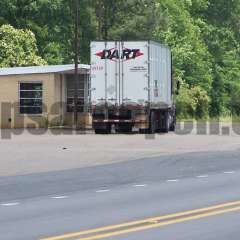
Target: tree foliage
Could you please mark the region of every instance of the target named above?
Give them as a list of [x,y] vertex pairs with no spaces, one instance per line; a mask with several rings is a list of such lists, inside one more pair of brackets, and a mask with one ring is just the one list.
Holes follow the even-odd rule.
[[42,58],[37,55],[36,39],[34,35],[31,31],[27,30],[21,30],[15,29],[9,25],[2,25],[0,28],[0,67],[7,67],[35,65],[41,65],[46,63]]
[[[224,114],[240,114],[240,44],[240,20],[239,16],[240,10],[240,0],[131,0],[79,0],[80,10],[79,34],[80,38],[80,62],[89,63],[89,42],[96,39],[139,40],[149,39],[167,44],[172,48],[174,68],[174,78],[180,80],[182,84],[181,95],[176,99],[180,115],[201,118],[208,115],[217,116]],[[73,61],[73,16],[75,9],[74,0],[0,0],[0,25],[9,24],[18,29],[31,30],[35,35],[40,56],[49,64],[69,63]],[[0,66],[7,65],[18,65],[20,62],[8,63],[4,59],[4,55],[0,55]]]

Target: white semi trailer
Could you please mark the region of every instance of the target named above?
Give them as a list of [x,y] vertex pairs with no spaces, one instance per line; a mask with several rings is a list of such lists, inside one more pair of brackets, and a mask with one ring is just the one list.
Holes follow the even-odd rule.
[[130,132],[134,129],[142,133],[168,132],[175,129],[176,116],[175,118],[174,89],[172,75],[172,61],[170,48],[153,41],[93,41],[91,44],[91,100],[93,123],[93,127],[96,133],[110,133],[113,127],[118,132]]

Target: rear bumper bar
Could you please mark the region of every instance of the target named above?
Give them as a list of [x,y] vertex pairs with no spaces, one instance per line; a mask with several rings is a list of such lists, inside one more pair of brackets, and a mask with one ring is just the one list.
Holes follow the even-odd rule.
[[93,123],[146,123],[146,120],[113,120],[109,119],[99,120],[95,120],[94,118]]

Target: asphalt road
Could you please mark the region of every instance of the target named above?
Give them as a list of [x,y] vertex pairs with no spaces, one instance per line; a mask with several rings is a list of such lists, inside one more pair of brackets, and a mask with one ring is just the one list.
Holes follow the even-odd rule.
[[[240,163],[239,159],[240,151],[192,153],[158,157],[93,167],[20,176],[0,177],[0,239],[6,240],[59,239],[82,239],[86,240],[101,239],[124,239],[131,240],[136,239],[193,240],[213,239],[224,240],[239,239],[240,231]],[[93,230],[83,235],[82,231],[99,228],[106,227],[102,229]],[[117,224],[126,224],[122,226],[113,226]],[[67,233],[74,233],[67,236],[62,235]],[[55,236],[61,236],[58,238],[51,238]],[[128,223],[136,220],[136,223]]]

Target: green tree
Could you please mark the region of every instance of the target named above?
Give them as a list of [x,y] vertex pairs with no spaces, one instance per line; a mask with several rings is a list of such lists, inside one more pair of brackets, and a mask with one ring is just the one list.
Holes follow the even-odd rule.
[[[27,29],[31,30],[35,34],[37,41],[40,56],[41,56],[50,64],[54,64],[69,63],[73,62],[74,56],[73,58],[74,21],[75,1],[71,0],[67,1],[63,0],[40,0],[36,1],[30,0],[0,0],[0,25],[5,24],[9,24],[16,28]],[[79,20],[80,49],[79,53],[81,62],[88,63],[89,61],[89,43],[90,39],[95,39],[95,31],[94,12],[92,4],[92,1],[86,0],[79,0],[80,22]]]
[[9,25],[2,25],[0,28],[0,67],[10,67],[21,66],[38,65],[42,65],[46,63],[42,58],[37,55],[38,52],[36,44],[36,40],[34,35],[31,31],[27,30],[15,29]]
[[229,114],[236,111],[232,106],[232,96],[238,91],[238,87],[240,83],[240,77],[239,79],[240,69],[239,63],[240,53],[240,47],[239,43],[240,39],[239,20],[240,2],[237,0],[228,1],[222,0],[209,0],[209,5],[205,12],[201,14],[206,20],[207,24],[202,32],[202,36],[207,45],[210,52],[213,57],[214,62],[213,81],[211,88],[211,115],[216,116],[224,114]]

